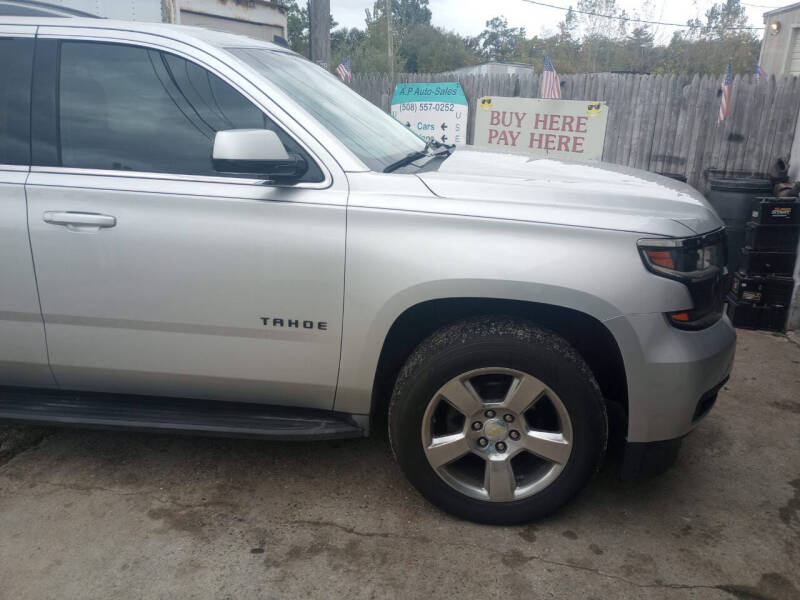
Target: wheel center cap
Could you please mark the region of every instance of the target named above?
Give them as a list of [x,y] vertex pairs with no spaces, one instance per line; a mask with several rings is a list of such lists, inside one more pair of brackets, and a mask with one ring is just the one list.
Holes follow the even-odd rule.
[[506,423],[500,419],[489,419],[484,425],[484,434],[487,439],[494,442],[505,440],[508,430]]

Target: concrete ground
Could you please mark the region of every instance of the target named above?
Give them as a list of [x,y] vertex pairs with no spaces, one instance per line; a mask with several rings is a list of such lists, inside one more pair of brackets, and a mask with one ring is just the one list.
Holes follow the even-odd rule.
[[783,336],[741,331],[735,373],[709,416],[686,441],[678,465],[661,477],[646,482],[622,483],[616,479],[614,458],[576,501],[546,521],[522,527],[487,527],[456,520],[432,507],[408,485],[393,461],[384,438],[326,443],[292,444],[91,431],[26,429],[6,430],[0,461],[0,599],[177,598],[241,599],[262,598],[637,598],[800,599],[800,347]]

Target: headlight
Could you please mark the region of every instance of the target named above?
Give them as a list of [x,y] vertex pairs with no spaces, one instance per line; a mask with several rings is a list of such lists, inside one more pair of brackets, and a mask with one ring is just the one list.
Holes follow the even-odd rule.
[[705,235],[676,239],[641,239],[636,243],[646,268],[654,274],[676,280],[686,285],[690,292],[694,305],[691,309],[670,313],[666,316],[672,324],[683,329],[700,329],[711,325],[721,317],[724,297],[728,283],[726,235],[724,228]]
[[719,230],[706,235],[688,238],[672,239],[641,239],[637,243],[646,267],[655,274],[677,279],[681,281],[702,279],[715,276],[720,270],[724,270],[727,262],[725,238],[724,230]]

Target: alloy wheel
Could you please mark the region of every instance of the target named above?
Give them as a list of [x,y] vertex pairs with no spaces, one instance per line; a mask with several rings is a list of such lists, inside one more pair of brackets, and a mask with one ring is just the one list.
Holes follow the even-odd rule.
[[470,371],[453,378],[438,390],[427,406],[422,423],[422,441],[425,454],[432,468],[451,487],[470,497],[491,502],[506,502],[526,498],[540,492],[553,482],[565,468],[571,454],[573,437],[571,420],[565,406],[554,391],[534,376],[517,370],[499,367],[489,367]]

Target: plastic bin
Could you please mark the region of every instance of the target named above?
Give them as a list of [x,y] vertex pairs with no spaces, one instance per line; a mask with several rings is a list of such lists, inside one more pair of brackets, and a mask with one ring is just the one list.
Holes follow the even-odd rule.
[[768,252],[756,251],[745,248],[740,250],[739,271],[745,275],[776,275],[788,277],[793,277],[796,256],[796,252]]
[[776,305],[785,306],[789,305],[794,287],[794,280],[790,277],[768,276],[748,276],[737,272],[733,277],[730,290],[730,295],[736,302],[749,302],[759,305]]
[[770,197],[768,198],[758,198],[753,201],[751,208],[751,221],[755,223],[769,225],[800,225],[800,200],[797,198],[780,198]]
[[767,225],[755,223],[748,223],[745,228],[745,241],[744,246],[749,249],[759,251],[786,252],[796,252],[800,235],[800,226],[794,225]]
[[725,224],[727,230],[728,268],[730,272],[734,272],[738,269],[739,257],[739,249],[743,247],[745,239],[745,224],[751,219],[752,207],[755,199],[770,196],[772,192],[772,181],[766,177],[738,177],[734,176],[722,177],[715,176],[709,179],[709,190],[707,198]]
[[781,331],[784,329],[788,315],[788,308],[784,306],[760,306],[747,302],[737,302],[729,297],[728,304],[728,315],[735,327],[773,331]]

